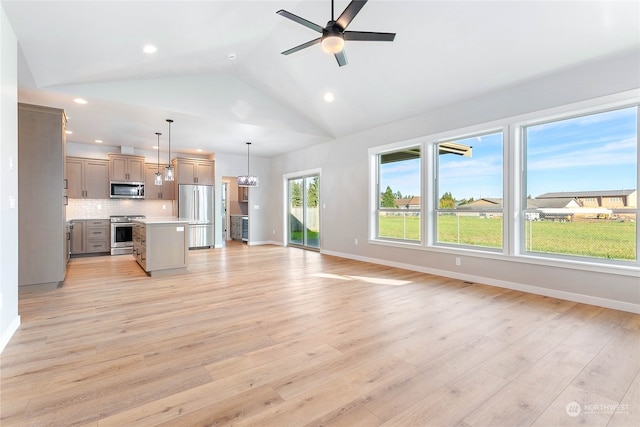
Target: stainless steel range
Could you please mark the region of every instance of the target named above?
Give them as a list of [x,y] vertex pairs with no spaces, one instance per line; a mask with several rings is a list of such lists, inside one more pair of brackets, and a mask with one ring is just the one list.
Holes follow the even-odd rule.
[[111,255],[131,254],[133,251],[133,225],[132,220],[137,219],[144,219],[145,215],[116,215],[110,217],[111,227]]

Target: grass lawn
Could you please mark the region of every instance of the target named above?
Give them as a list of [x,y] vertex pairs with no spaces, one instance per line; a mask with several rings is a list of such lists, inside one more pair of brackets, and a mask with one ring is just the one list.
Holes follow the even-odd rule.
[[[535,221],[526,223],[526,250],[534,252],[584,256],[608,259],[636,260],[635,241],[636,223],[631,221],[621,222],[604,220],[584,221],[577,220],[573,222]],[[502,218],[485,218],[473,216],[442,215],[438,217],[438,242],[496,248],[502,248]],[[420,240],[420,217],[408,216],[380,216],[380,236],[399,239]]]

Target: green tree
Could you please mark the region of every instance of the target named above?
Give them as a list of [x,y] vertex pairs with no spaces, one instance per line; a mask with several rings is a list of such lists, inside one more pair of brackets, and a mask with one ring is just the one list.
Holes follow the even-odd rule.
[[402,191],[397,191],[395,194],[395,198],[398,199],[404,198],[403,197],[403,196],[401,192]]
[[293,181],[290,181],[290,199],[291,207],[302,207],[302,195],[301,182],[297,180]]
[[439,207],[445,209],[450,208],[454,208],[455,206],[455,200],[452,195],[451,192],[445,192],[441,197],[439,203]]
[[314,177],[312,181],[309,185],[307,193],[307,206],[310,207],[317,207],[318,205],[318,177]]
[[396,208],[396,205],[395,196],[393,192],[390,187],[388,185],[385,191],[382,195],[381,202],[381,207],[386,208]]

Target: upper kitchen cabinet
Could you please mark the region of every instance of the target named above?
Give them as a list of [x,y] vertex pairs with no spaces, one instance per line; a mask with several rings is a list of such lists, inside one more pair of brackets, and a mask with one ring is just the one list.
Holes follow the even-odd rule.
[[158,171],[158,165],[149,163],[145,165],[145,200],[175,200],[175,186],[173,181],[164,181],[164,175],[165,165],[160,165],[159,170],[163,177],[163,182],[161,186],[155,186],[155,175]]
[[247,187],[238,186],[238,202],[248,202],[249,196],[249,188]]
[[18,108],[18,184],[20,197],[18,198],[19,220],[19,244],[18,281],[20,286],[55,288],[64,280],[67,261],[67,240],[65,208],[65,191],[64,187],[66,142],[65,137],[66,117],[64,111],[60,109],[19,103]]
[[145,172],[145,156],[140,156],[117,154],[109,154],[110,173],[109,177],[110,181],[129,182],[144,182]]
[[75,157],[67,157],[66,161],[67,177],[68,182],[67,195],[70,198],[105,199],[109,198],[109,163],[107,160],[91,159],[87,159]]
[[176,158],[171,162],[176,170],[176,178],[177,184],[187,184],[210,185],[214,185],[215,175],[214,168],[215,162],[212,160],[185,158]]

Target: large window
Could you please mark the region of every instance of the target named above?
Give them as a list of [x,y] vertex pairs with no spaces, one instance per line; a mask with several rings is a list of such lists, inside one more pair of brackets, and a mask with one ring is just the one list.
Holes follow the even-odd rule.
[[503,190],[503,141],[502,132],[492,132],[459,139],[449,140],[435,144],[437,169],[437,184],[436,219],[437,243],[444,244],[465,245],[492,248],[502,248]]
[[389,241],[411,242],[421,247],[445,251],[481,251],[488,257],[506,255],[514,257],[531,256],[565,262],[585,261],[602,266],[639,265],[638,194],[638,104],[618,100],[599,108],[592,102],[579,112],[568,110],[563,115],[554,110],[551,116],[535,113],[426,137],[420,144],[408,140],[405,146],[395,145],[369,150],[376,165],[375,196],[375,229],[373,238],[384,244]]
[[404,149],[377,155],[378,165],[377,194],[378,194],[377,238],[416,241],[420,241],[421,237],[420,221],[421,205],[420,197],[421,179],[420,166],[421,162],[420,157],[421,151],[419,147],[410,147]]
[[526,174],[523,191],[524,231],[523,247],[525,252],[629,261],[636,261],[637,179],[637,106],[526,126],[522,129],[526,159]]

